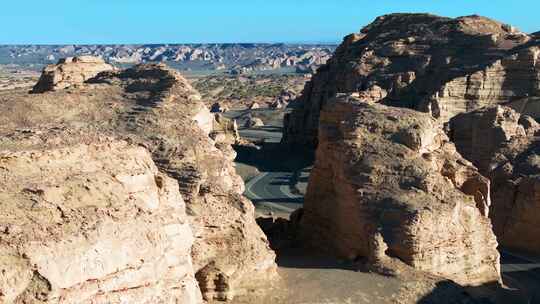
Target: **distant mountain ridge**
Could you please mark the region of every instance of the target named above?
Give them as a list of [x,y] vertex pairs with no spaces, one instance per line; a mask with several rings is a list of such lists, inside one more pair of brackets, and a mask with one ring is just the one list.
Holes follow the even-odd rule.
[[89,55],[101,57],[107,62],[115,64],[133,64],[151,62],[177,62],[180,68],[191,69],[229,70],[239,73],[261,70],[270,70],[282,68],[291,68],[296,69],[300,72],[311,72],[328,60],[335,50],[336,45],[314,44],[288,44],[278,43],[274,44],[258,43],[225,43],[223,44],[150,44],[118,45],[8,45],[0,46],[0,64],[6,64],[41,65],[54,63],[60,58],[75,56]]

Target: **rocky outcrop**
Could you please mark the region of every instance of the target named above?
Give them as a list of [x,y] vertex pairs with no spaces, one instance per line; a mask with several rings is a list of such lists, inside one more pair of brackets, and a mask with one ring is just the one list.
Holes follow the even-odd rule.
[[59,60],[58,64],[45,67],[38,82],[33,89],[33,93],[42,93],[48,91],[52,91],[60,89],[64,89],[71,86],[82,84],[87,80],[94,77],[101,72],[114,70],[114,67],[106,63],[103,59],[90,56],[81,56],[79,57],[71,57]]
[[284,90],[279,94],[281,95],[277,96],[276,100],[271,103],[270,106],[271,108],[278,109],[284,108],[288,106],[289,102],[297,98],[296,93],[290,90]]
[[244,124],[244,127],[247,128],[262,127],[264,126],[264,122],[260,118],[256,117],[251,117],[251,116],[247,118]]
[[491,195],[493,202],[491,210],[491,216],[495,232],[501,245],[509,248],[536,253],[540,253],[540,227],[538,227],[540,206],[539,188],[540,184],[540,143],[537,138],[540,131],[540,125],[530,116],[522,115],[508,107],[498,106],[481,109],[456,116],[449,122],[451,139],[455,142],[458,151],[466,158],[475,164],[483,174],[491,179],[492,186]]
[[249,105],[248,109],[252,110],[259,109],[260,107],[260,105],[258,103],[254,102],[252,103],[250,104],[252,105]]
[[479,16],[470,16],[453,19],[423,14],[394,14],[379,17],[371,24],[362,29],[360,33],[347,36],[327,64],[322,66],[305,87],[299,101],[301,105],[285,119],[286,127],[284,143],[316,145],[317,131],[320,109],[338,93],[353,93],[367,101],[380,102],[389,105],[410,108],[428,113],[444,122],[456,114],[491,105],[540,95],[540,44],[529,36],[518,31],[513,27]]
[[474,166],[459,155],[435,120],[430,115],[411,110],[366,103],[356,97],[341,96],[326,105],[321,113],[316,161],[310,177],[300,224],[301,236],[311,246],[351,260],[364,258],[381,270],[392,268],[396,258],[417,269],[453,280],[464,285],[477,285],[500,280],[499,259],[497,244],[488,216],[490,201],[489,180],[480,175]]
[[228,107],[222,105],[222,104],[215,102],[217,103],[212,104],[210,111],[210,112],[215,113],[224,113],[228,111],[229,110]]
[[[226,145],[230,146],[236,143],[240,138],[238,126],[237,121],[232,119],[227,118],[220,114],[216,113],[214,116],[214,122],[212,131],[210,132],[210,136],[216,143],[216,145],[226,144]],[[233,151],[230,158],[233,159],[237,156]]]
[[[61,91],[27,95],[21,100],[6,100],[6,115],[0,118],[2,127],[1,131],[36,125],[60,126],[76,130],[87,126],[131,141],[148,148],[157,167],[178,181],[180,191],[185,201],[189,220],[195,237],[192,253],[194,268],[205,299],[230,299],[236,294],[268,285],[277,278],[274,252],[270,250],[267,240],[255,221],[253,204],[243,197],[244,185],[242,179],[236,174],[232,161],[236,155],[230,145],[216,142],[210,138],[215,124],[215,118],[200,100],[200,96],[179,73],[160,64],[139,65],[123,71],[104,72],[70,93]],[[17,119],[18,115],[8,113],[18,113],[24,109],[24,119]]]
[[203,303],[196,279],[190,253],[194,238],[185,211],[185,206],[176,181],[159,171],[147,150],[142,147],[89,132],[72,132],[54,129],[50,131],[27,130],[10,134],[1,140],[0,164],[3,172],[0,179],[0,303]]

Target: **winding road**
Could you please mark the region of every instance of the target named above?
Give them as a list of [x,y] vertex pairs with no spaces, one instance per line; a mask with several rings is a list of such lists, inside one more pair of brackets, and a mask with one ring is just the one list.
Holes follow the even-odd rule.
[[259,207],[265,207],[271,210],[275,209],[283,212],[290,213],[303,206],[303,196],[291,192],[290,184],[289,182],[292,177],[292,172],[264,172],[249,181],[246,185],[245,195],[252,200],[255,205]]
[[[303,195],[299,194],[298,189],[294,189],[297,185],[298,176],[294,176],[294,172],[280,171],[284,169],[272,168],[271,171],[264,171],[246,183],[246,189],[244,194],[253,202],[256,207],[270,211],[279,211],[283,213],[290,213],[303,206]],[[262,127],[250,128],[243,128],[239,130],[240,137],[251,140],[256,142],[261,141],[265,144],[279,144],[282,137],[282,118],[278,121],[273,121]],[[231,118],[235,119],[246,113],[238,112]],[[298,174],[307,178],[307,173],[299,172]]]
[[537,258],[529,256],[524,256],[504,249],[500,249],[501,257],[501,269],[503,280],[507,286],[522,291],[524,298],[522,303],[539,304],[540,302],[540,258]]

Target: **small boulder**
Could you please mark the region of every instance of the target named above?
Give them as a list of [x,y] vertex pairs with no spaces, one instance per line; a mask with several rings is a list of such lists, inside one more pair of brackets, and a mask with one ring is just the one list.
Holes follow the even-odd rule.
[[252,110],[255,109],[259,109],[260,107],[260,105],[258,103],[254,102],[248,107],[248,108]]
[[244,127],[249,128],[258,127],[262,127],[264,126],[264,122],[259,118],[255,117],[251,117],[247,119],[244,125]]

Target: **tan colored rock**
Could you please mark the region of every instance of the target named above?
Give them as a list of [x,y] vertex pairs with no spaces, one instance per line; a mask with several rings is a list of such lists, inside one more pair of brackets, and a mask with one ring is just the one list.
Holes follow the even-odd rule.
[[260,105],[258,103],[254,102],[248,107],[248,108],[252,110],[255,109],[259,109],[260,107]]
[[175,180],[158,171],[148,151],[142,147],[87,132],[81,133],[57,131],[38,133],[26,132],[12,134],[1,142],[0,163],[3,173],[0,180],[0,303],[203,303],[195,276],[190,253],[194,239],[185,210],[185,205]]
[[481,176],[475,168],[458,154],[436,121],[427,114],[405,109],[375,104],[370,105],[357,98],[343,95],[326,105],[321,113],[319,140],[315,165],[311,174],[304,205],[304,211],[301,221],[301,236],[311,246],[351,260],[365,258],[372,263],[382,262],[383,269],[394,265],[387,259],[396,258],[417,269],[449,279],[464,285],[479,285],[500,280],[499,257],[496,240],[487,213],[490,205],[489,180]]
[[[209,136],[217,143],[227,143],[226,147],[231,147],[231,145],[237,142],[240,138],[238,127],[236,120],[229,119],[218,113],[214,113],[214,119],[213,128]],[[235,153],[232,159],[236,157]]]
[[260,118],[256,117],[250,117],[245,121],[244,126],[244,127],[249,128],[258,127],[262,127],[264,126],[264,122]]
[[55,65],[50,65],[45,67],[38,82],[33,89],[33,93],[41,93],[49,91],[64,89],[73,85],[79,85],[92,78],[101,72],[108,71],[112,71],[114,67],[106,63],[100,58],[89,56],[82,56],[78,57],[73,57],[62,59]]
[[451,140],[453,141],[461,155],[470,161],[484,174],[488,175],[492,165],[491,160],[496,152],[507,142],[514,137],[527,137],[526,129],[519,122],[521,115],[508,107],[500,106],[494,106],[458,115],[450,120],[449,124]]
[[497,60],[487,66],[472,73],[452,79],[446,83],[430,97],[419,103],[416,108],[422,111],[430,112],[435,116],[447,121],[457,114],[492,105],[501,104],[540,95],[540,47],[535,46],[527,48],[519,48],[506,57]]
[[[0,132],[2,136],[8,131],[24,127],[39,125],[60,126],[75,130],[89,127],[124,138],[148,148],[157,166],[178,181],[180,191],[186,203],[188,216],[195,238],[192,255],[195,270],[205,299],[230,299],[235,295],[259,288],[265,288],[277,278],[275,255],[270,249],[265,236],[255,222],[253,204],[243,197],[244,183],[236,173],[233,165],[234,153],[229,144],[216,142],[208,135],[213,132],[215,118],[202,102],[200,94],[177,72],[161,64],[138,65],[126,70],[101,73],[82,87],[70,93],[62,91],[25,95],[16,98],[12,96],[4,102],[6,114],[0,118]],[[216,290],[209,283],[217,277],[223,277],[227,282]]]
[[539,193],[540,179],[540,143],[538,139],[540,125],[529,116],[522,115],[508,107],[496,106],[458,115],[450,121],[450,132],[451,138],[462,155],[476,165],[484,175],[490,178],[492,183],[491,196],[493,200],[493,205],[491,209],[491,216],[495,232],[501,245],[513,249],[540,254],[540,228],[538,224],[540,220],[540,197]]
[[297,100],[302,104],[286,117],[283,141],[292,144],[317,146],[317,131],[320,109],[338,93],[353,93],[367,102],[378,102],[388,105],[410,108],[428,113],[444,122],[457,114],[488,106],[540,95],[540,42],[510,26],[479,16],[468,16],[453,19],[424,14],[392,14],[379,17],[371,24],[362,29],[360,33],[347,36],[327,64],[320,67],[310,82],[306,84],[302,96]]

